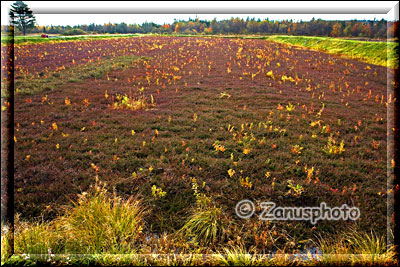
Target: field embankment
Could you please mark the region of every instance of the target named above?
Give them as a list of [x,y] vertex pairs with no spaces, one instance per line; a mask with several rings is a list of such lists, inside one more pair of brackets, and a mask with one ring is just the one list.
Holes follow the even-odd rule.
[[393,68],[398,65],[398,57],[395,55],[399,48],[398,43],[394,42],[376,42],[368,41],[348,40],[336,38],[322,37],[291,36],[272,36],[267,39],[279,43],[284,43],[290,45],[294,45],[328,53],[342,55],[353,59],[357,59],[368,63]]

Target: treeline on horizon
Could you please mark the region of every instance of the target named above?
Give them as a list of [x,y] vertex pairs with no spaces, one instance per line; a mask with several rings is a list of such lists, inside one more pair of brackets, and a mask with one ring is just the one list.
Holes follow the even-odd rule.
[[[72,26],[36,26],[29,32],[34,33],[61,34],[67,35],[88,34],[107,34],[147,33],[170,34],[174,33],[181,34],[244,34],[267,35],[275,34],[313,36],[342,37],[358,37],[380,39],[390,38],[394,36],[398,36],[398,21],[392,22],[388,22],[384,19],[380,20],[370,20],[330,21],[314,18],[310,21],[293,22],[293,20],[274,21],[270,20],[233,18],[219,21],[215,19],[211,21],[197,19],[174,21],[174,23],[161,25],[150,22],[146,22],[142,24],[111,23],[82,25]],[[2,31],[7,31],[7,26],[2,26]]]

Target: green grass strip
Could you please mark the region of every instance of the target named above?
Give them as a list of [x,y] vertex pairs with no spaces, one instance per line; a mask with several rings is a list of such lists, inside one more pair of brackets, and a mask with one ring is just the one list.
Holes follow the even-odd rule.
[[110,72],[116,70],[120,70],[130,68],[133,61],[146,60],[151,60],[151,57],[142,57],[130,55],[131,56],[123,56],[112,58],[103,58],[100,63],[94,62],[76,66],[65,67],[67,69],[56,72],[43,73],[43,72],[39,73],[40,77],[36,77],[30,80],[30,76],[24,77],[20,77],[15,80],[15,87],[19,94],[29,95],[45,91],[50,91],[68,82],[79,82],[89,78],[100,78]]
[[399,48],[398,43],[394,42],[378,42],[368,41],[348,40],[336,38],[324,37],[287,36],[271,36],[266,40],[308,48],[332,54],[342,55],[349,58],[360,60],[367,63],[393,68],[398,67],[398,58],[396,52]]

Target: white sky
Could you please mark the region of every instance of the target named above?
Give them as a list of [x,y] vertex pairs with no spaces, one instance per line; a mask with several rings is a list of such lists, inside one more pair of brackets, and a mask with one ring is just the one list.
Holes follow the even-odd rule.
[[[113,23],[141,24],[145,22],[154,22],[158,24],[171,23],[176,19],[181,20],[198,17],[202,19],[211,20],[215,18],[219,20],[228,19],[232,17],[264,19],[276,20],[291,19],[297,21],[301,20],[305,21],[310,20],[314,17],[327,20],[376,19],[388,19],[387,12],[399,1],[384,1],[342,2],[338,1],[318,2],[305,1],[301,2],[250,2],[187,2],[122,2],[82,1],[78,2],[70,1],[24,1],[32,10],[36,18],[38,25],[78,25],[94,23],[96,24]],[[8,14],[9,8],[14,1],[1,1],[1,25],[8,24]],[[83,10],[90,10],[94,12],[109,13],[143,13],[141,14],[73,14],[86,12]],[[339,14],[320,14],[332,12]],[[345,14],[355,12],[362,14]],[[167,14],[153,14],[163,12]],[[56,14],[54,13],[66,13],[70,14]]]

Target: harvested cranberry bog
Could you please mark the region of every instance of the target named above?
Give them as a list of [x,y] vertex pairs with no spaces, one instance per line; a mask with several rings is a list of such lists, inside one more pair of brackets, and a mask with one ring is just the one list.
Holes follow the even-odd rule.
[[[195,253],[210,254],[234,247],[258,253],[297,253],[312,249],[322,240],[338,240],[346,233],[368,233],[387,238],[387,108],[393,99],[387,93],[387,68],[329,54],[259,39],[143,36],[142,37],[15,45],[15,210],[21,222],[33,224],[40,222],[46,227],[55,221],[67,221],[70,212],[77,212],[82,205],[91,205],[91,198],[111,198],[111,207],[135,203],[141,208],[133,240],[135,253]],[[322,201],[331,207],[346,205],[359,208],[361,216],[356,220],[321,220],[314,224],[309,221],[262,221],[258,216],[262,211],[259,203],[272,200],[278,206],[318,207]],[[244,220],[235,213],[236,203],[244,199],[252,200],[256,207],[254,216]],[[85,250],[69,249],[70,253],[108,253],[104,246]],[[92,213],[87,213],[80,221],[84,225]],[[120,247],[111,253],[127,253]],[[65,245],[59,251],[69,250]],[[103,235],[111,235],[105,229]]]

